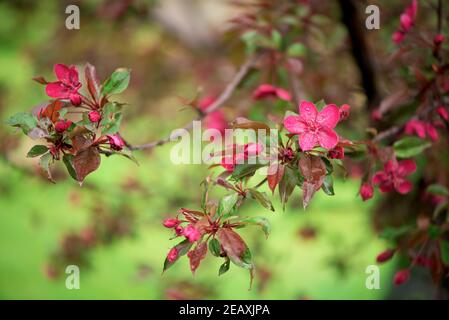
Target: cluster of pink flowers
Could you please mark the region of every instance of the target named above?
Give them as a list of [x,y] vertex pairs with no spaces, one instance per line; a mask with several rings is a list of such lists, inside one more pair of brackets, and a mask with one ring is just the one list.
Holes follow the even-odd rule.
[[406,125],[404,130],[407,135],[416,135],[422,139],[426,138],[428,136],[431,140],[436,141],[439,139],[438,131],[436,129],[431,123],[415,119],[411,119],[413,120],[408,121]]
[[411,182],[404,178],[408,176],[415,172],[416,168],[416,163],[410,159],[398,161],[394,159],[386,162],[384,166],[384,170],[376,172],[373,177],[373,184],[378,185],[381,192],[389,192],[393,190],[393,189],[402,194],[406,194],[412,190],[413,186]]
[[48,96],[59,99],[69,99],[73,105],[77,106],[81,104],[82,100],[81,96],[78,92],[82,85],[79,81],[78,72],[75,66],[71,66],[69,67],[63,64],[56,64],[54,67],[54,71],[58,80],[54,82],[48,83],[46,86],[46,92]]
[[269,98],[277,98],[286,101],[291,101],[292,99],[291,95],[287,90],[277,87],[274,86],[270,84],[261,84],[253,93],[253,99],[258,100]]
[[[191,224],[186,225],[188,226],[182,227],[181,224],[187,221],[182,221],[176,218],[171,218],[164,220],[163,225],[167,228],[174,229],[177,236],[184,236],[188,241],[192,243],[199,240],[201,237],[201,233]],[[169,252],[167,256],[168,261],[173,262],[177,259],[178,255],[178,250],[174,246]]]
[[406,34],[411,30],[415,22],[417,14],[418,8],[418,1],[416,0],[412,0],[412,2],[404,11],[400,16],[400,28],[396,31],[394,32],[392,36],[392,40],[397,44],[401,43],[404,39]]
[[243,146],[243,151],[237,152],[240,147],[234,144],[231,149],[232,155],[224,154],[221,161],[221,166],[229,172],[234,171],[236,164],[242,164],[251,157],[259,155],[263,150],[263,145],[258,143],[248,143]]

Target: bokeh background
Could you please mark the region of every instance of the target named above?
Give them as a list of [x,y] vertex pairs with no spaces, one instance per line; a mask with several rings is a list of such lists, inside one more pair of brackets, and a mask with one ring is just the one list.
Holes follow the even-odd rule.
[[[186,259],[182,259],[162,276],[162,264],[173,241],[169,240],[170,232],[160,225],[163,219],[176,213],[179,207],[197,208],[200,198],[199,185],[209,168],[199,165],[174,165],[169,161],[170,145],[135,154],[140,165],[119,157],[102,158],[101,168],[88,177],[83,187],[71,180],[61,166],[55,168],[56,184],[50,184],[38,168],[37,162],[24,156],[33,142],[12,128],[2,125],[0,131],[0,299],[335,299],[385,299],[394,296],[391,283],[396,261],[381,267],[381,290],[367,290],[365,269],[387,245],[374,231],[371,210],[375,203],[363,203],[358,196],[359,181],[350,177],[336,181],[336,196],[332,199],[320,192],[306,211],[302,209],[300,192],[296,191],[285,211],[275,202],[276,214],[256,206],[246,206],[244,214],[266,215],[272,223],[272,235],[266,240],[255,227],[241,231],[253,253],[257,269],[254,287],[248,291],[248,273],[234,266],[225,275],[218,277],[219,259],[207,258],[192,277]],[[59,1],[45,0],[35,1],[0,1],[0,117],[3,122],[14,113],[28,110],[47,99],[43,87],[30,79],[38,74],[53,80],[52,68],[55,63],[75,64],[81,67],[87,62],[96,66],[100,78],[104,79],[117,67],[132,68],[131,86],[117,98],[127,103],[121,133],[127,140],[137,144],[152,141],[189,122],[195,114],[183,106],[179,97],[192,98],[199,92],[217,94],[233,75],[245,52],[237,38],[227,38],[228,20],[242,9],[220,0],[167,0],[161,1],[127,0]],[[318,47],[332,64],[321,64],[322,69],[305,70],[312,82],[319,80],[323,69],[340,68],[334,79],[310,91],[312,96],[318,89],[338,103],[350,102],[354,109],[362,108],[364,99],[357,90],[347,91],[348,102],[340,96],[347,83],[354,85],[358,80],[350,54],[344,47],[346,36],[344,28],[339,23],[337,9],[332,34],[316,36],[329,39]],[[69,262],[81,266],[81,290],[67,290],[65,285],[64,263]],[[81,30],[65,29],[65,7],[77,3],[81,9]],[[224,108],[229,118],[249,111],[249,101],[241,97],[229,102]],[[264,114],[253,107],[248,117],[256,120]],[[339,55],[328,54],[331,46],[341,46]],[[94,239],[97,229],[104,230],[102,240]],[[420,290],[413,297],[420,298]]]

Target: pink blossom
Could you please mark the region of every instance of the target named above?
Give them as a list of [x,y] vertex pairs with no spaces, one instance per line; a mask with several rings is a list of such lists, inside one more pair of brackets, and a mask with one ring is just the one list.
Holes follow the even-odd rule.
[[[221,110],[216,110],[207,114],[207,115],[204,119],[205,126],[209,129],[214,129],[218,130],[222,134],[224,133],[226,128],[228,127],[228,123],[225,116],[224,112]],[[199,102],[198,106],[201,111],[206,112],[210,105],[215,101],[215,97],[210,96],[206,96]]]
[[99,122],[101,118],[101,116],[100,112],[99,112],[95,110],[90,112],[89,111],[88,116],[90,121],[94,123]]
[[449,121],[449,116],[447,110],[442,106],[441,106],[437,108],[437,112],[439,116],[443,119],[447,121]]
[[261,84],[253,93],[253,99],[256,100],[264,99],[270,97],[276,97],[282,100],[289,101],[292,99],[291,95],[287,90],[280,88],[274,86],[269,84]]
[[173,247],[169,252],[167,256],[167,260],[172,263],[173,262],[178,258],[178,254],[179,254],[177,249],[175,248],[177,247]]
[[404,283],[409,279],[410,275],[410,270],[408,269],[404,269],[397,272],[394,277],[394,284],[396,285],[400,285]]
[[107,135],[108,140],[109,138],[109,143],[112,149],[116,151],[118,151],[122,150],[125,144],[125,143],[119,134],[115,134],[111,135]]
[[437,46],[441,45],[444,41],[445,40],[445,36],[442,34],[437,34],[436,36],[435,34],[434,41],[433,39],[435,45]]
[[408,122],[405,126],[404,132],[408,135],[413,135],[415,134],[422,139],[426,138],[428,136],[431,140],[436,141],[440,138],[437,131],[435,127],[431,123],[427,123],[420,120],[414,119],[413,119]]
[[427,134],[430,138],[431,140],[435,142],[438,141],[439,137],[438,131],[436,130],[435,126],[434,126],[430,123],[426,123],[426,130]]
[[404,40],[405,36],[405,32],[404,34],[402,31],[395,31],[392,36],[392,39],[395,44],[399,44],[400,43]]
[[410,175],[415,172],[416,168],[416,164],[412,159],[402,160],[403,161],[389,160],[384,166],[384,171],[378,171],[373,177],[373,183],[379,186],[380,192],[389,192],[394,189],[401,194],[405,194],[411,191],[413,186],[411,182],[405,179],[406,176]]
[[403,13],[402,15],[401,13],[400,20],[401,26],[404,31],[407,32],[410,30],[413,24],[413,22],[412,17],[405,13]]
[[314,104],[306,101],[301,101],[299,108],[299,116],[289,116],[284,119],[284,126],[291,133],[299,135],[299,145],[304,152],[312,149],[317,145],[318,145],[326,149],[331,149],[335,147],[339,140],[337,133],[333,130],[339,121],[339,108],[333,104],[328,105],[319,112]]
[[340,121],[345,120],[349,117],[350,113],[350,105],[346,104],[343,104],[340,108],[339,112],[340,116]]
[[200,239],[201,235],[199,231],[192,225],[190,224],[184,229],[183,234],[189,241],[190,242],[192,243]]
[[76,106],[81,104],[81,97],[78,91],[80,89],[81,85],[78,78],[78,72],[75,66],[71,66],[69,67],[63,64],[56,64],[54,67],[54,71],[59,81],[48,83],[46,86],[46,91],[47,95],[54,98],[63,99],[70,99],[71,103]]
[[169,219],[165,219],[163,223],[164,227],[169,228],[173,228],[179,225],[180,221],[176,218],[171,218]]
[[374,190],[372,185],[368,183],[363,183],[360,189],[360,195],[363,201],[365,201],[370,199],[374,196],[373,195]]
[[59,133],[63,133],[65,131],[72,125],[72,121],[68,120],[59,120],[55,125],[55,131]]
[[412,3],[407,7],[405,9],[401,15],[400,16],[400,29],[393,33],[393,34],[392,38],[395,43],[398,44],[403,41],[404,38],[406,33],[410,31],[414,24],[416,19],[418,7],[418,3],[417,0],[412,0]]

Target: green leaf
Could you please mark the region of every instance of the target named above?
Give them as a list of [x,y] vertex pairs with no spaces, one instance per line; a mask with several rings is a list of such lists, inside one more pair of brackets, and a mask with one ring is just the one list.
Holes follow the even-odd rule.
[[107,119],[106,123],[102,124],[104,125],[104,127],[102,131],[102,135],[114,134],[118,132],[120,128],[122,118],[122,114],[120,113],[115,113],[112,119],[108,118]]
[[335,195],[333,185],[333,179],[332,175],[327,175],[324,179],[322,187],[323,191],[328,195],[331,196]]
[[400,237],[404,235],[408,232],[410,231],[411,227],[409,226],[403,226],[398,228],[390,227],[385,228],[380,235],[380,237],[386,240],[391,241],[395,241]]
[[271,39],[273,43],[274,48],[277,49],[281,49],[282,47],[282,36],[279,31],[275,30],[272,30]]
[[76,180],[77,180],[77,175],[75,169],[73,165],[73,160],[74,156],[70,154],[65,154],[62,159],[66,167],[68,172],[73,179]]
[[27,154],[27,157],[36,157],[41,155],[45,153],[49,150],[47,146],[43,145],[36,145],[32,147]]
[[287,50],[287,55],[291,57],[301,57],[305,56],[306,52],[306,48],[303,44],[299,43],[293,43]]
[[18,113],[8,119],[7,122],[8,125],[21,128],[24,133],[27,134],[34,128],[37,126],[37,119],[31,113],[27,113],[23,112],[25,113]]
[[227,272],[229,270],[230,266],[230,259],[228,258],[226,258],[225,262],[220,266],[218,275],[220,276]]
[[400,158],[408,158],[413,157],[418,155],[431,146],[431,143],[421,139],[417,137],[407,137],[395,142],[393,146],[396,156]]
[[103,84],[100,92],[104,95],[108,95],[117,94],[123,92],[128,86],[130,79],[130,69],[120,68],[114,71],[111,75]]
[[216,238],[214,238],[209,241],[209,250],[214,256],[219,257],[221,252],[221,246],[219,242]]
[[51,166],[53,163],[53,157],[51,153],[45,153],[39,160],[39,164],[40,166],[47,174],[48,179],[52,182],[55,182],[53,178],[50,170]]
[[449,242],[445,240],[441,240],[440,245],[441,256],[442,260],[446,266],[449,266]]
[[238,222],[245,224],[245,225],[248,224],[259,225],[267,238],[268,238],[269,235],[271,231],[271,225],[268,219],[264,217],[250,217],[241,220]]
[[255,172],[259,169],[265,166],[264,164],[237,164],[231,176],[231,179],[236,180],[240,180],[245,177],[254,175]]
[[449,191],[445,186],[438,184],[433,184],[428,186],[426,191],[429,193],[437,195],[445,196],[449,196]]
[[257,201],[264,207],[269,210],[274,211],[275,211],[273,206],[268,196],[265,192],[260,192],[255,189],[251,188],[249,190],[251,197]]
[[175,247],[178,251],[178,255],[176,259],[172,262],[168,261],[167,257],[164,262],[163,271],[164,272],[174,264],[179,258],[187,253],[193,244],[187,239],[185,239],[185,240],[177,244]]
[[225,217],[230,214],[232,213],[239,198],[239,195],[236,193],[234,193],[223,197],[220,201],[218,207],[216,215],[219,217]]

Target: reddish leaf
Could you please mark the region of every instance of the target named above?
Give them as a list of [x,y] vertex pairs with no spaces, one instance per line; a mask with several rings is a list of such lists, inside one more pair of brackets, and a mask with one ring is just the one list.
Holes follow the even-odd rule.
[[320,157],[304,154],[299,161],[299,167],[302,174],[305,180],[302,186],[303,192],[303,205],[305,209],[308,205],[315,192],[320,189],[323,183],[326,173],[326,168],[325,164]]
[[193,274],[194,274],[197,268],[199,267],[200,263],[205,257],[207,253],[207,242],[205,242],[198,244],[194,249],[188,252],[187,256],[189,257],[190,263],[190,268]]
[[168,258],[165,259],[163,268],[163,272],[169,268],[182,256],[186,254],[192,245],[192,243],[190,243],[188,239],[185,239],[185,240],[179,243],[174,247],[177,250],[178,254],[175,260],[171,262],[168,259]]
[[282,180],[284,173],[284,169],[286,168],[282,165],[276,163],[269,166],[268,171],[268,176],[267,174],[268,185],[273,194],[278,183]]
[[77,179],[81,184],[87,175],[99,168],[101,158],[97,147],[92,146],[85,149],[83,149],[76,154],[73,159],[73,165],[77,175]]
[[41,117],[45,117],[49,119],[54,123],[56,123],[58,121],[59,117],[59,111],[62,108],[63,104],[61,101],[57,100],[56,100],[52,102],[44,109],[43,110],[40,115]]
[[89,92],[91,96],[96,102],[98,98],[100,90],[100,86],[95,67],[88,63],[87,63],[84,70],[85,74],[85,78],[87,83],[87,87]]
[[251,261],[251,254],[246,244],[242,238],[235,232],[229,228],[222,228],[218,230],[217,234],[219,241],[227,255],[231,260],[235,264],[241,267],[248,269],[252,269],[253,265]]
[[93,140],[87,139],[82,135],[77,135],[73,137],[72,138],[72,145],[74,153],[76,154],[82,150],[83,150],[91,146]]

